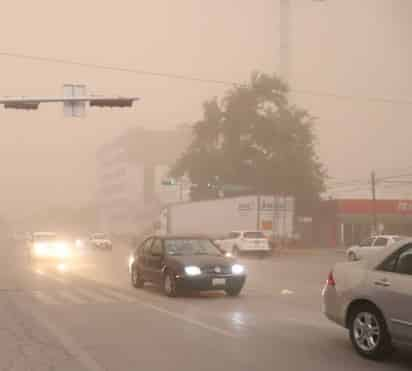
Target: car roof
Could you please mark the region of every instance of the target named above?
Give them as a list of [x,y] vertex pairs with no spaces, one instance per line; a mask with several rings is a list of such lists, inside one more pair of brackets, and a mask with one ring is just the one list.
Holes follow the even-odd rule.
[[51,232],[35,232],[34,231],[33,236],[57,236],[57,233]]
[[161,240],[176,239],[206,239],[210,240],[212,239],[210,236],[202,234],[170,234],[166,235],[153,235],[148,237],[163,239]]
[[376,238],[399,238],[403,236],[398,235],[375,235],[371,237]]

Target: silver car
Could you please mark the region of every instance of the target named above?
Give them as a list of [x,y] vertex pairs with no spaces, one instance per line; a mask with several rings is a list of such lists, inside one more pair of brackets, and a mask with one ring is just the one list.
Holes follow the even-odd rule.
[[362,356],[373,359],[380,359],[385,357],[397,346],[401,345],[412,346],[412,239],[408,239],[396,243],[360,261],[352,262],[338,263],[330,273],[323,291],[323,311],[329,319],[348,329],[353,346]]

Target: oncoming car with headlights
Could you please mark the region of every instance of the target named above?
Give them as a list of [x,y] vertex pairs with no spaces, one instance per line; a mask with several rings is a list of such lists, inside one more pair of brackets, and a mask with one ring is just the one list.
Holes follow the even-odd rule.
[[211,240],[206,237],[178,236],[154,236],[148,238],[138,247],[133,252],[129,261],[132,286],[142,288],[145,282],[152,282],[161,286],[166,295],[172,297],[179,295],[182,291],[189,290],[199,291],[208,290],[224,290],[230,297],[239,295],[246,281],[246,272],[244,267],[237,263],[235,259],[226,256]]
[[31,262],[38,264],[40,263],[45,264],[57,264],[60,266],[67,263],[72,256],[72,250],[70,244],[64,239],[60,238],[56,233],[46,232],[37,232],[32,235],[30,243],[29,252]]

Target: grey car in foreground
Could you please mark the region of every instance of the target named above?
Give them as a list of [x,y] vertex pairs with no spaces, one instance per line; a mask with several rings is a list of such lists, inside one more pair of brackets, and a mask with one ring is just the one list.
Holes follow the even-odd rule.
[[386,249],[382,250],[362,261],[338,263],[330,273],[323,291],[323,311],[330,320],[348,329],[351,341],[356,351],[365,357],[372,359],[381,359],[390,354],[393,349],[398,346],[412,346],[412,238],[394,244]]

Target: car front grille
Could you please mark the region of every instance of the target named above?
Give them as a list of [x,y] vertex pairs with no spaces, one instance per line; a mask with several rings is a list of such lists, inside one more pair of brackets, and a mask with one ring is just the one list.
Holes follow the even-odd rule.
[[209,265],[202,267],[202,272],[208,274],[231,274],[231,268],[230,266],[214,265]]

